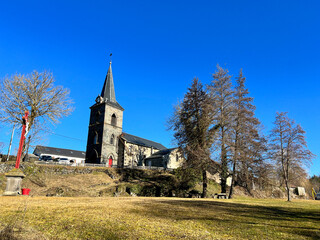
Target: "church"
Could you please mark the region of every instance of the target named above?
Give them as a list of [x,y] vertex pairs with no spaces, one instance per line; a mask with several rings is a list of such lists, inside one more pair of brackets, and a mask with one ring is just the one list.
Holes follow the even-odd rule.
[[116,101],[115,90],[111,64],[111,60],[101,93],[95,100],[95,102],[90,108],[90,114],[85,163],[107,164],[109,167],[130,168],[142,166],[151,167],[158,167],[166,169],[174,169],[182,165],[183,159],[181,154],[178,148],[174,148],[168,149],[159,143],[129,134],[122,131],[124,108]]

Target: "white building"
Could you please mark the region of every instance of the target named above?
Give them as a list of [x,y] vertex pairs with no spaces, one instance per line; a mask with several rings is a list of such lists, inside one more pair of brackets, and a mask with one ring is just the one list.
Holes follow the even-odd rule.
[[56,148],[44,146],[41,146],[37,145],[33,153],[34,154],[39,157],[39,159],[43,158],[45,156],[51,156],[52,159],[59,159],[64,158],[62,159],[67,159],[69,163],[74,163],[78,165],[83,164],[84,164],[85,160],[85,153],[84,151],[80,151],[68,149]]

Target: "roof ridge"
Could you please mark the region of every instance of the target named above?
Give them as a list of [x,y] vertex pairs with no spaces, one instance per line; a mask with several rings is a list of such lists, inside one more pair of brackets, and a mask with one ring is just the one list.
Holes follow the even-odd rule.
[[72,151],[85,152],[85,151],[71,149],[61,148],[47,146],[37,145],[35,146],[38,147],[51,148],[56,149],[67,150]]
[[[125,135],[126,135],[130,138],[130,137],[133,138],[137,138],[138,141],[139,139],[143,141],[145,141],[148,143],[142,143],[147,146],[148,145],[153,144],[149,147],[155,147],[155,148],[160,150],[164,149],[168,149],[166,147],[161,144],[162,143],[157,142],[144,138],[140,137],[130,134],[123,132],[122,131],[122,135],[125,139]],[[130,139],[129,140],[127,139],[128,142],[130,142]],[[153,145],[159,145],[157,146],[151,146]],[[134,143],[138,145],[140,144],[136,143]],[[132,139],[131,141],[133,141]]]
[[[158,144],[161,144],[159,142],[157,142],[144,138],[135,135],[130,134],[123,132],[124,134],[130,135],[134,137],[136,137],[141,139],[146,140],[151,142],[158,143]],[[162,144],[161,145],[162,145]],[[167,148],[166,149],[167,149]]]

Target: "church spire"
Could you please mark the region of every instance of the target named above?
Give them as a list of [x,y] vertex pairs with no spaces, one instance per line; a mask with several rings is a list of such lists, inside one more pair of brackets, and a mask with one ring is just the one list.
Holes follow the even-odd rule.
[[110,102],[116,103],[118,101],[116,101],[114,85],[112,72],[111,63],[111,58],[112,54],[110,54],[110,60],[109,67],[102,90],[101,95],[102,98]]

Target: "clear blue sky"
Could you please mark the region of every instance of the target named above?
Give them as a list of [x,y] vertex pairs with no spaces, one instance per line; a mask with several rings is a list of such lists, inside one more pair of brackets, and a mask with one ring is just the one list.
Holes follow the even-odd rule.
[[[320,81],[320,3],[315,1],[167,1],[2,1],[0,11],[0,77],[17,73],[29,73],[35,69],[39,71],[46,69],[52,71],[58,84],[69,88],[76,108],[71,116],[63,119],[54,129],[55,133],[83,140],[73,140],[55,135],[48,135],[44,145],[85,151],[89,117],[89,108],[101,90],[108,66],[108,53],[113,52],[113,70],[117,100],[125,108],[123,128],[125,132],[159,142],[168,147],[171,147],[172,133],[166,130],[166,121],[172,112],[172,107],[183,96],[193,77],[198,76],[203,83],[209,83],[217,63],[227,68],[234,77],[242,67],[247,80],[247,85],[257,107],[256,113],[265,127],[265,132],[271,129],[276,111],[288,111],[290,117],[300,123],[307,133],[307,139],[310,150],[319,156],[315,159],[309,174],[320,174],[320,127]],[[7,151],[11,128],[1,127],[0,142],[6,142],[4,152]],[[16,132],[15,147],[17,147],[19,133]]]

